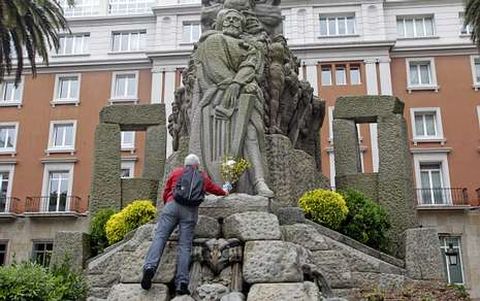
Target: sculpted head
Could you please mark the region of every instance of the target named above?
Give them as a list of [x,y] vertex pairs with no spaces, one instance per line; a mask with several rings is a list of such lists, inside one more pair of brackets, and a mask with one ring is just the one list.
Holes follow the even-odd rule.
[[245,17],[239,11],[232,9],[225,9],[220,11],[217,17],[217,30],[221,31],[225,34],[235,37],[239,37],[242,33],[246,23]]

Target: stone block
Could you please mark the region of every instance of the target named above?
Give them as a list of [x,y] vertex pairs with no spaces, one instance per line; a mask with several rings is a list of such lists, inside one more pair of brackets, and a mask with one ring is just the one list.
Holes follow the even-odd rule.
[[302,282],[298,283],[286,283],[264,284],[256,284],[252,286],[248,294],[247,301],[290,301],[294,300],[309,301],[316,301],[321,300],[321,294],[318,288],[314,283],[310,282]]
[[323,251],[313,251],[313,262],[318,268],[321,272],[332,289],[345,288],[349,288],[353,287],[353,282],[351,269],[350,264],[348,259],[348,255],[345,255],[337,250],[329,250]]
[[305,221],[305,216],[304,212],[301,208],[297,207],[284,207],[282,208],[278,208],[275,212],[278,218],[280,225],[289,225],[306,222]]
[[440,280],[444,279],[444,269],[439,244],[438,233],[436,229],[432,228],[417,228],[415,229],[408,229],[405,233],[405,261],[407,273],[408,276],[414,279],[425,280]]
[[352,120],[335,119],[333,121],[335,160],[336,176],[351,175],[357,174],[361,172],[361,168],[360,153],[357,134],[357,128],[355,122]]
[[366,174],[362,173],[362,174],[349,175],[337,176],[336,179],[336,185],[337,189],[348,188],[354,189],[359,191],[363,193],[372,200],[378,200],[378,173]]
[[292,243],[280,241],[250,241],[245,244],[244,253],[243,275],[246,282],[250,284],[259,283],[286,282],[296,282],[303,281],[302,263],[299,254],[298,247]]
[[277,240],[281,239],[281,235],[279,223],[277,217],[272,214],[264,212],[245,212],[231,215],[224,220],[223,230],[224,232],[225,238],[237,238],[242,241],[261,240]]
[[159,181],[154,179],[138,178],[127,178],[125,179],[121,179],[121,190],[122,208],[126,207],[127,205],[136,200],[151,200],[155,206],[158,194]]
[[199,300],[206,300],[204,301],[213,300],[219,300],[230,292],[229,288],[221,284],[214,283],[212,284],[204,284],[197,288],[196,292],[199,298]]
[[107,106],[102,109],[100,113],[100,123],[116,124],[121,126],[122,131],[127,131],[146,130],[149,126],[166,125],[165,108],[165,104],[147,104],[145,105],[131,105],[111,106]]
[[203,203],[199,206],[199,214],[208,216],[215,219],[223,219],[233,214],[238,213],[251,211],[268,212],[269,210],[269,201],[267,197],[257,196],[238,193],[233,193],[226,197],[223,197],[208,195]]
[[54,242],[53,246],[54,246],[50,264],[52,265],[58,265],[63,263],[65,259],[67,259],[71,268],[77,271],[81,271],[85,268],[86,261],[90,256],[90,238],[88,234],[81,232],[57,232],[55,235]]
[[98,209],[107,208],[113,208],[117,210],[121,210],[121,190],[120,167],[121,158],[120,147],[120,129],[119,125],[102,123],[97,126],[95,134],[95,144],[93,174],[91,189],[91,197],[89,205],[89,211],[92,216]]
[[304,224],[296,224],[292,225],[281,226],[283,240],[297,244],[302,246],[312,251],[323,250],[329,249],[329,245],[327,241],[324,236],[319,233],[314,227]]
[[165,301],[169,301],[170,299],[169,291],[167,286],[162,284],[154,284],[150,290],[143,290],[138,283],[132,284],[125,284],[121,283],[113,286],[108,296],[107,301]]
[[150,126],[146,131],[145,152],[145,161],[142,178],[151,179],[157,180],[157,183],[163,179],[165,166],[166,156],[167,131],[164,125]]
[[[203,215],[199,215],[197,223],[194,230],[194,238],[219,238],[221,234],[221,228],[219,223],[216,219]],[[178,226],[173,232],[171,236],[170,235],[170,240],[178,240],[179,234]]]
[[195,301],[195,299],[190,296],[186,295],[181,295],[183,296],[178,296],[171,300],[172,301]]
[[238,292],[233,292],[224,296],[219,300],[222,301],[245,301],[245,297],[242,293]]
[[390,116],[394,114],[403,115],[404,103],[400,101],[397,97],[389,96],[368,96],[345,96],[337,98],[335,106],[334,115],[334,119],[346,119],[353,120],[358,123],[373,123],[377,122],[377,117],[384,116]]

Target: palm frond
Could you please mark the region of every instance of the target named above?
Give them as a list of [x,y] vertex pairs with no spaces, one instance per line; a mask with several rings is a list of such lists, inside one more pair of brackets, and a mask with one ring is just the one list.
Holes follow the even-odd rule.
[[469,25],[473,28],[471,36],[473,41],[476,43],[477,47],[480,47],[480,0],[468,0],[466,7],[465,16],[465,25]]
[[[59,32],[69,32],[68,24],[63,14],[63,10],[58,0],[1,0],[0,5],[0,57],[1,61],[0,78],[0,82],[3,81],[4,77],[10,75],[13,69],[12,63],[16,60],[15,83],[19,83],[23,70],[25,53],[30,63],[30,67],[35,77],[37,67],[35,59],[38,55],[47,65],[49,51],[53,49],[58,50],[59,46]],[[74,0],[68,0],[69,5],[74,5]]]

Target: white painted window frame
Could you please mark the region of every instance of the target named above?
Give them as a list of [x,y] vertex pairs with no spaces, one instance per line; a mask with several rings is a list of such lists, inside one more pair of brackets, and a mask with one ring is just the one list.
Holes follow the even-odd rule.
[[[407,89],[409,93],[416,90],[433,90],[438,93],[439,88],[437,80],[435,63],[435,59],[432,57],[426,57],[424,58],[407,58],[406,61],[407,83]],[[430,66],[430,70],[431,84],[414,84],[416,85],[411,84],[410,71],[410,63],[417,63],[420,62],[429,62]]]
[[[348,72],[349,70],[350,81],[350,85],[354,86],[361,85],[362,85],[362,79],[361,70],[361,66],[359,65],[349,65]],[[357,69],[358,71],[358,77],[359,81],[355,83],[352,80],[352,69]]]
[[0,85],[0,94],[1,92],[0,98],[3,100],[0,100],[0,107],[8,107],[15,106],[19,108],[21,108],[23,101],[23,95],[24,89],[25,77],[21,75],[21,79],[18,85],[19,92],[19,100],[17,101],[4,101],[3,98],[4,91],[6,83],[7,82],[11,82],[15,80],[15,78],[9,76],[4,79],[4,80]]
[[[138,94],[139,76],[139,72],[138,70],[136,71],[120,71],[114,72],[112,73],[111,92],[111,96],[109,101],[111,105],[112,104],[119,102],[134,102],[136,105],[138,102]],[[122,75],[130,75],[132,74],[136,75],[135,76],[135,95],[131,96],[116,96],[115,94],[116,86],[116,82],[117,76]]]
[[[192,44],[198,41],[199,40],[194,38],[196,37],[193,37],[193,32],[192,27],[194,26],[198,26],[199,28],[199,39],[202,34],[202,30],[200,21],[183,21],[182,24],[182,35],[181,44]],[[189,32],[190,34],[189,39],[188,41],[184,40],[184,36],[183,35],[184,31],[187,26],[189,27]]]
[[[468,24],[467,26],[464,26],[464,21],[465,19],[464,12],[459,12],[458,16],[460,25],[459,35],[462,37],[470,37],[471,34],[473,29],[472,25]],[[464,30],[465,28],[465,32],[463,32]]]
[[[335,70],[334,75],[335,73],[335,85],[338,86],[346,86],[348,85],[347,76],[347,66],[345,65],[335,65]],[[343,81],[342,83],[339,83],[337,75],[337,71],[340,69],[343,69],[344,72]]]
[[12,196],[13,181],[14,177],[15,169],[15,165],[13,164],[0,164],[0,172],[8,172],[9,174],[7,189],[7,200],[6,205],[7,211],[9,207],[10,209],[10,199]]
[[135,160],[130,160],[122,159],[121,164],[121,170],[124,169],[129,169],[130,175],[130,177],[122,177],[122,179],[130,178],[134,178],[135,176]]
[[[458,255],[462,272],[462,278],[464,282],[462,283],[455,283],[455,285],[464,285],[465,283],[465,270],[463,258],[462,253],[462,246],[461,248],[462,242],[461,235],[455,235],[451,234],[453,235],[440,235],[441,242],[442,242],[441,246],[442,256],[445,256],[445,263],[448,265],[448,258],[446,254],[445,255],[446,251],[449,247],[450,246],[446,245],[446,240],[449,238],[458,238],[458,247],[453,245],[453,249],[457,249],[458,251]],[[448,266],[446,268],[447,274],[447,279],[448,283],[451,283],[450,276],[450,272]]]
[[[134,151],[135,149],[136,132],[134,131],[122,131],[121,134],[121,150],[124,151]],[[124,136],[126,132],[131,132],[133,133],[133,137],[132,142],[131,144],[124,143]]]
[[13,157],[16,153],[16,150],[18,141],[19,123],[20,122],[0,122],[0,127],[5,126],[5,127],[8,126],[9,127],[13,126],[15,127],[14,138],[14,144],[12,148],[5,148],[7,149],[0,148],[0,154],[11,154]]
[[[321,83],[322,86],[332,86],[333,84],[333,73],[332,75],[333,69],[331,65],[320,65],[320,69]],[[323,70],[323,69],[327,69],[328,68],[330,74],[329,79],[329,81],[324,83]]]
[[[416,146],[420,142],[439,142],[443,145],[445,144],[446,140],[444,136],[441,109],[440,107],[424,107],[420,108],[410,108],[410,116],[412,128],[412,140]],[[435,113],[435,118],[436,136],[426,136],[424,137],[420,136],[416,136],[416,132],[415,115],[417,113]]]
[[[64,57],[77,56],[88,56],[89,52],[89,45],[90,33],[86,32],[79,32],[81,33],[61,34],[60,37],[59,44],[61,39],[65,39],[72,38],[72,52],[70,53],[65,53],[65,51],[62,52],[64,53],[57,52],[54,56]],[[81,52],[77,53],[75,51],[75,47],[78,42],[82,43]],[[58,51],[62,50],[63,49],[59,48]],[[65,50],[65,46],[64,48],[63,50]]]
[[44,166],[41,195],[42,196],[41,212],[47,212],[48,202],[49,201],[42,197],[47,196],[49,184],[49,178],[50,172],[61,171],[69,171],[69,183],[67,191],[67,201],[65,212],[70,212],[70,199],[68,199],[69,196],[72,196],[73,191],[74,171],[74,167],[75,163],[56,163],[49,162],[44,164]]
[[[478,55],[474,55],[470,56],[471,67],[472,75],[472,86],[475,91],[478,91],[480,88],[480,81],[477,82],[477,77],[475,65],[475,59],[480,60],[480,56]],[[479,75],[480,77],[480,74]]]
[[[47,154],[54,153],[71,153],[71,154],[75,153],[77,125],[77,120],[56,120],[50,122],[49,137],[49,139],[47,148],[46,152]],[[63,146],[58,147],[53,145],[54,141],[54,131],[55,125],[62,125],[64,124],[73,124],[73,135],[72,139],[73,143],[72,146],[65,147]]]
[[[400,33],[396,33],[399,37],[399,39],[419,39],[432,38],[436,37],[436,25],[434,13],[429,15],[403,15],[397,16],[396,21],[396,28],[398,28],[398,22],[401,21],[403,26],[404,35],[400,37]],[[406,36],[406,24],[405,20],[408,19],[413,19],[413,35],[412,37]],[[426,30],[425,19],[427,18],[431,18],[432,20],[432,35],[426,35]],[[422,21],[423,28],[425,35],[421,36],[417,36],[417,31],[416,24],[417,20],[421,19]]]
[[[318,24],[319,36],[320,38],[337,37],[349,37],[358,35],[357,30],[357,20],[355,12],[344,12],[346,13],[330,14],[320,14]],[[345,27],[345,34],[339,34],[339,19],[344,17]],[[321,20],[326,18],[326,28],[327,34],[322,36],[321,29]],[[330,33],[329,22],[330,19],[335,19],[335,33]],[[348,33],[348,18],[353,18],[353,33]]]
[[[110,53],[114,54],[129,53],[143,52],[146,50],[147,44],[147,33],[146,29],[139,29],[137,30],[116,31],[112,31],[111,36],[111,44]],[[128,35],[128,48],[125,50],[115,50],[115,35]],[[131,42],[133,33],[134,34],[138,34],[138,48],[133,48]],[[123,47],[119,47],[120,49]],[[121,38],[120,41],[122,40]]]
[[[57,74],[55,79],[54,92],[54,97],[51,103],[54,108],[56,105],[67,104],[72,104],[76,106],[78,106],[80,102],[81,80],[81,73],[70,73],[68,74]],[[78,85],[78,89],[76,97],[72,98],[59,98],[60,86],[61,88],[60,82],[62,78],[66,78],[68,77],[77,77]]]
[[0,243],[6,245],[5,252],[5,257],[4,264],[7,265],[9,264],[9,259],[8,261],[9,255],[10,243],[8,239],[0,239]]
[[328,113],[327,111],[328,117],[328,127],[329,133],[328,142],[331,144],[329,145],[333,145],[334,141],[333,143],[333,118],[334,106],[328,106]]
[[[420,165],[423,163],[439,163],[441,166],[443,185],[444,188],[450,188],[450,175],[448,161],[448,153],[414,153],[413,156],[414,165],[415,181],[417,188],[422,188],[421,177],[421,172]],[[449,193],[446,197],[446,204],[435,204],[421,205],[424,206],[443,206],[452,204],[452,198]],[[418,191],[415,192],[418,193]]]

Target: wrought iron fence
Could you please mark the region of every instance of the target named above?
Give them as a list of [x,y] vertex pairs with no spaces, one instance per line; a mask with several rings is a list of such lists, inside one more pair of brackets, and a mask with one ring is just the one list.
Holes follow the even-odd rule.
[[419,206],[447,206],[470,205],[469,202],[468,192],[467,188],[417,188],[415,193],[416,201]]
[[81,198],[77,196],[69,196],[60,194],[60,195],[45,196],[35,197],[26,197],[26,203],[25,212],[37,213],[60,212],[74,212],[81,213],[81,209],[80,206],[81,202]]
[[0,197],[0,213],[10,213],[19,214],[21,213],[20,208],[20,199],[19,199],[15,197]]

